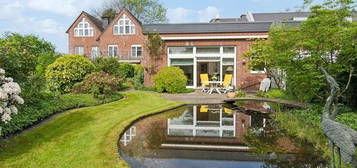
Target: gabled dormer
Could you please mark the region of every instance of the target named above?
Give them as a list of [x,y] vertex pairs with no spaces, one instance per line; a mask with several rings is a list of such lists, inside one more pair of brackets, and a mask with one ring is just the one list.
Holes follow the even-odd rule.
[[71,36],[76,37],[96,37],[100,35],[103,30],[102,22],[96,18],[87,13],[83,11],[77,18],[73,23],[68,29],[66,32],[67,33]]

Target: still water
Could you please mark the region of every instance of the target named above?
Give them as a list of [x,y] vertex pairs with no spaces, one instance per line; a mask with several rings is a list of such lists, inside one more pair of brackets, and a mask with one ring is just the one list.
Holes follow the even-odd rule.
[[137,122],[130,126],[121,137],[119,143],[120,155],[131,167],[136,168],[230,168],[293,167],[324,167],[326,162],[321,156],[320,152],[315,150],[312,145],[289,135],[275,123],[270,118],[270,114],[277,110],[286,110],[290,109],[281,105],[263,102],[249,101],[235,103],[236,105],[221,104],[215,105],[191,105],[180,107],[176,109],[156,115],[145,118]]

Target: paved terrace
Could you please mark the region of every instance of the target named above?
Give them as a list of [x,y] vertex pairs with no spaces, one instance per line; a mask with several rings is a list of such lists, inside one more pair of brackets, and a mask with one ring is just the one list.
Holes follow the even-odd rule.
[[236,101],[237,100],[253,100],[271,102],[287,104],[293,106],[305,108],[309,107],[309,104],[288,100],[276,99],[269,98],[255,97],[254,93],[249,93],[248,92],[247,97],[237,98],[232,99],[227,97],[225,93],[221,95],[217,93],[213,93],[210,95],[211,94],[201,92],[201,90],[195,90],[197,91],[191,93],[173,94],[168,94],[164,93],[160,95],[167,99],[186,103],[191,104],[206,104],[227,103],[232,103]]
[[172,100],[186,103],[191,104],[203,104],[208,103],[206,104],[220,103],[224,103],[224,100],[228,99],[225,94],[219,95],[221,94],[215,93],[210,94],[201,92],[201,90],[196,90],[196,91],[191,93],[173,94],[167,94],[165,93],[161,94],[164,98]]

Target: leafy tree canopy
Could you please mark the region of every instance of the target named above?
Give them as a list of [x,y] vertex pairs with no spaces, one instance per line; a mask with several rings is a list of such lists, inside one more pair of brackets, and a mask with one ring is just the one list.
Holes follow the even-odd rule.
[[[357,26],[356,22],[350,22],[347,18],[352,16],[353,2],[349,0],[327,0],[321,5],[312,6],[310,9],[311,14],[307,21],[301,23],[287,24],[277,23],[272,27],[267,40],[261,40],[255,43],[250,51],[245,54],[248,57],[256,56],[257,58],[250,61],[250,67],[265,67],[268,75],[274,78],[274,70],[278,69],[285,71],[288,89],[298,98],[305,101],[318,100],[322,100],[327,95],[324,95],[328,89],[324,80],[324,76],[319,72],[318,67],[321,66],[325,67],[333,77],[338,77],[342,75],[348,76],[350,71],[355,75],[352,64],[357,61],[357,49],[355,44],[357,35]],[[345,87],[348,82],[340,82],[341,87]]]
[[101,7],[97,8],[93,10],[93,14],[98,17],[104,17],[102,16],[108,17],[112,20],[115,16],[115,13],[120,10],[124,8],[128,9],[137,19],[146,24],[153,23],[158,23],[167,22],[166,13],[166,8],[156,0],[106,0]]
[[[37,37],[32,35],[25,36],[15,33],[6,33],[0,40],[0,67],[6,71],[7,75],[13,77],[15,81],[19,82],[21,84],[25,83],[28,78],[36,74],[36,68],[41,69],[44,69],[38,66],[40,62],[40,66],[45,66],[49,65],[45,63],[52,57],[55,57],[55,48],[52,44]],[[46,61],[44,59],[46,57]]]

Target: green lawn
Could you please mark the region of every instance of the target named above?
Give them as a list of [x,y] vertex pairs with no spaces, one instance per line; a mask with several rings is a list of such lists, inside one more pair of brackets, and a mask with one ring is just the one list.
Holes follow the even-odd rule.
[[143,115],[178,106],[180,103],[162,99],[158,94],[147,92],[132,91],[124,93],[127,98],[113,103],[92,107],[84,108],[68,111],[60,115],[31,131],[19,135],[7,142],[1,142],[0,157],[0,167],[17,167],[21,168],[28,167],[72,167],[121,167],[126,167],[125,162],[119,159],[117,151],[117,141],[119,135],[130,122]]

